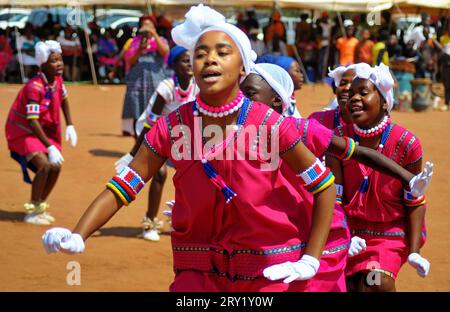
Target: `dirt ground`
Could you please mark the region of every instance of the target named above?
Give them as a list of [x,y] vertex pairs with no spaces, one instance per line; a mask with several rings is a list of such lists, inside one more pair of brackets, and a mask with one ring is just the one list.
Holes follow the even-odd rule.
[[[45,254],[40,238],[47,227],[28,225],[22,222],[24,215],[23,204],[29,199],[30,187],[22,182],[18,164],[10,159],[4,135],[4,124],[9,108],[21,86],[15,85],[0,85],[0,199],[0,291],[167,291],[173,277],[170,235],[162,235],[158,244],[142,240],[140,223],[146,208],[148,185],[134,204],[123,209],[94,236],[87,241],[85,253],[81,255]],[[79,138],[78,145],[74,149],[65,141],[63,145],[64,166],[59,180],[49,200],[52,214],[56,217],[56,226],[72,228],[93,198],[103,189],[106,182],[114,173],[114,162],[131,148],[134,139],[120,136],[120,117],[125,86],[99,86],[81,85],[68,87],[72,116]],[[430,111],[422,113],[393,113],[393,120],[411,130],[421,139],[426,160],[434,161],[435,171],[432,183],[427,195],[429,208],[427,213],[428,241],[421,253],[432,263],[429,276],[424,279],[418,277],[413,269],[407,265],[402,268],[397,281],[398,291],[450,291],[449,240],[450,219],[448,205],[450,201],[449,182],[450,164],[447,159],[450,152],[448,137],[450,130],[450,112],[439,112]],[[309,85],[298,93],[301,114],[305,116],[327,104],[333,96],[329,87],[322,85]],[[70,268],[65,267],[73,260],[81,264],[81,286],[68,286],[65,279]],[[174,170],[170,169],[163,196],[162,203],[173,198],[174,191],[171,180]]]

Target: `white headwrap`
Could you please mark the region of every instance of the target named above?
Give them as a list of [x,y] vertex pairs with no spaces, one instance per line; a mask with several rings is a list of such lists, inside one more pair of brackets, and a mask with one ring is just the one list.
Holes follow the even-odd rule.
[[229,35],[238,47],[241,54],[246,75],[248,75],[257,57],[256,53],[252,50],[250,42],[246,34],[234,25],[227,23],[225,18],[223,15],[207,6],[200,4],[196,6],[192,6],[185,16],[186,20],[181,24],[173,28],[171,33],[173,39],[176,44],[189,50],[192,58],[195,46],[200,36],[209,31],[221,31]]
[[292,79],[285,69],[279,66],[274,64],[264,63],[259,63],[254,66],[251,72],[260,75],[280,97],[282,102],[283,113],[291,105],[290,100],[290,96],[294,90],[294,85]]
[[372,82],[380,92],[386,101],[388,106],[387,109],[389,112],[392,110],[394,101],[393,92],[394,80],[392,76],[388,67],[382,63],[378,66],[372,67],[364,63],[360,63],[355,68],[356,75],[354,79],[359,78],[368,80]]
[[345,66],[339,66],[333,70],[329,71],[328,76],[332,78],[333,78],[335,86],[336,87],[338,87],[342,78],[343,75],[346,71],[350,69],[354,69],[357,64],[351,64],[353,65]]
[[37,43],[35,47],[35,58],[38,66],[40,66],[45,63],[46,63],[51,53],[59,53],[61,54],[62,52],[60,44],[56,41],[50,40],[46,40],[48,41],[42,42],[42,41]]

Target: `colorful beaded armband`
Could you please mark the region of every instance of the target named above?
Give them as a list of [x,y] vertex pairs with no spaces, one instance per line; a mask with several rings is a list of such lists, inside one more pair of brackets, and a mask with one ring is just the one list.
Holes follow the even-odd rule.
[[157,120],[157,119],[161,116],[156,114],[150,113],[149,115],[144,122],[144,127],[150,129],[156,124]]
[[342,205],[343,201],[343,186],[339,184],[335,184],[336,190],[336,201],[340,204]]
[[355,150],[356,146],[355,142],[352,138],[344,137],[345,142],[346,140],[346,145],[345,149],[343,153],[339,155],[337,155],[339,159],[344,160],[349,160],[353,154]]
[[314,194],[318,193],[322,191],[331,185],[334,181],[334,177],[330,169],[324,166],[320,161],[317,157],[313,165],[298,175],[303,181],[304,186],[308,192]]
[[40,112],[40,108],[39,104],[27,104],[26,107],[26,118],[30,120],[33,119],[38,119],[39,117]]
[[143,187],[145,184],[139,174],[129,167],[127,166],[117,175],[112,178],[105,186],[112,191],[120,198],[124,205],[127,205],[133,201],[138,193]]
[[408,207],[415,207],[420,206],[426,203],[425,196],[423,195],[419,197],[413,195],[410,191],[404,190],[404,204]]

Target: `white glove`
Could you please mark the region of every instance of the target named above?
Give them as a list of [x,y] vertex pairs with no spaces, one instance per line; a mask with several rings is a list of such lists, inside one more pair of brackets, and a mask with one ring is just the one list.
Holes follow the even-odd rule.
[[351,239],[351,243],[348,251],[348,255],[351,257],[358,255],[361,251],[366,249],[366,241],[363,239],[357,236],[353,236]]
[[73,147],[75,147],[77,142],[77,134],[73,125],[69,125],[66,127],[66,131],[65,136],[67,142],[70,138],[70,142]]
[[55,253],[61,251],[68,253],[79,253],[84,251],[84,242],[79,234],[74,234],[69,230],[64,228],[56,227],[50,229],[46,231],[42,237],[43,244],[45,249],[47,253]]
[[299,261],[295,262],[287,262],[280,264],[274,265],[264,269],[263,274],[266,278],[273,281],[275,280],[284,279],[283,283],[289,283],[295,280],[307,280],[312,278],[317,272],[319,268],[320,264],[319,260],[306,254],[305,253]]
[[119,160],[115,162],[115,169],[118,174],[122,171],[122,169],[129,165],[133,159],[134,158],[131,154],[127,153],[126,155],[122,156]]
[[84,243],[82,238],[79,234],[75,233],[74,234],[69,230],[64,228],[56,227],[50,229],[46,231],[42,237],[43,244],[45,249],[47,253],[55,253],[61,251],[67,253],[80,253],[84,251]]
[[58,149],[53,145],[52,145],[47,148],[48,149],[48,153],[49,161],[51,164],[63,164],[61,163],[65,160],[64,159],[62,155]]
[[408,263],[413,267],[416,269],[418,275],[424,278],[428,275],[430,267],[430,262],[421,256],[417,253],[410,253],[408,257]]
[[417,197],[424,195],[430,183],[433,172],[433,163],[429,162],[426,162],[423,171],[417,175],[412,178],[409,183],[409,186],[412,194]]

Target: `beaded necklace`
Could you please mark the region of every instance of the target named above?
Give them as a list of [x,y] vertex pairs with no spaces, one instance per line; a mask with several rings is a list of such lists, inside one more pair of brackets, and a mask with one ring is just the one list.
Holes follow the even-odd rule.
[[379,124],[369,129],[364,129],[360,128],[357,124],[353,124],[353,126],[355,133],[359,136],[367,138],[374,137],[378,135],[383,132],[390,123],[390,117],[387,115],[385,115],[382,120]]
[[194,86],[195,85],[194,80],[195,79],[191,78],[188,85],[186,89],[183,89],[180,84],[179,81],[178,77],[175,75],[173,75],[172,78],[174,82],[175,88],[175,96],[177,101],[179,102],[183,102],[191,93]]
[[45,99],[44,105],[48,107],[50,104],[52,97],[54,90],[55,92],[56,86],[56,79],[52,82],[54,83],[50,85],[44,73],[42,72],[39,73],[44,81],[45,93],[44,99]]
[[221,118],[230,115],[239,110],[242,106],[244,102],[244,96],[242,92],[243,91],[239,91],[237,97],[231,102],[221,106],[217,107],[211,106],[205,103],[201,100],[200,95],[197,95],[196,100],[196,107],[198,108],[197,115],[199,110],[202,114],[216,118]]
[[[215,158],[219,154],[223,152],[231,142],[233,142],[235,137],[237,137],[242,129],[246,118],[246,114],[250,101],[244,97],[241,111],[240,112],[236,123],[233,127],[231,133],[227,135],[226,139],[220,143],[213,146],[207,153],[203,154],[202,141],[201,132],[202,134],[202,129],[197,129],[200,131],[194,131],[194,142],[205,173],[213,184],[221,191],[225,198],[227,204],[230,200],[237,195],[226,183],[224,179],[222,178],[209,161]],[[198,101],[196,101],[193,106],[193,111],[194,119],[198,114],[200,107]]]
[[[387,125],[383,130],[380,142],[377,148],[377,152],[382,153],[384,149],[386,143],[389,137],[391,131],[393,127],[391,123],[389,118],[388,121]],[[360,192],[363,193],[367,192],[369,184],[369,176],[372,171],[371,169],[367,170],[363,167],[360,166],[362,173],[363,171],[364,177],[359,189]],[[354,139],[356,144],[359,145],[359,137],[355,130],[354,133]]]

